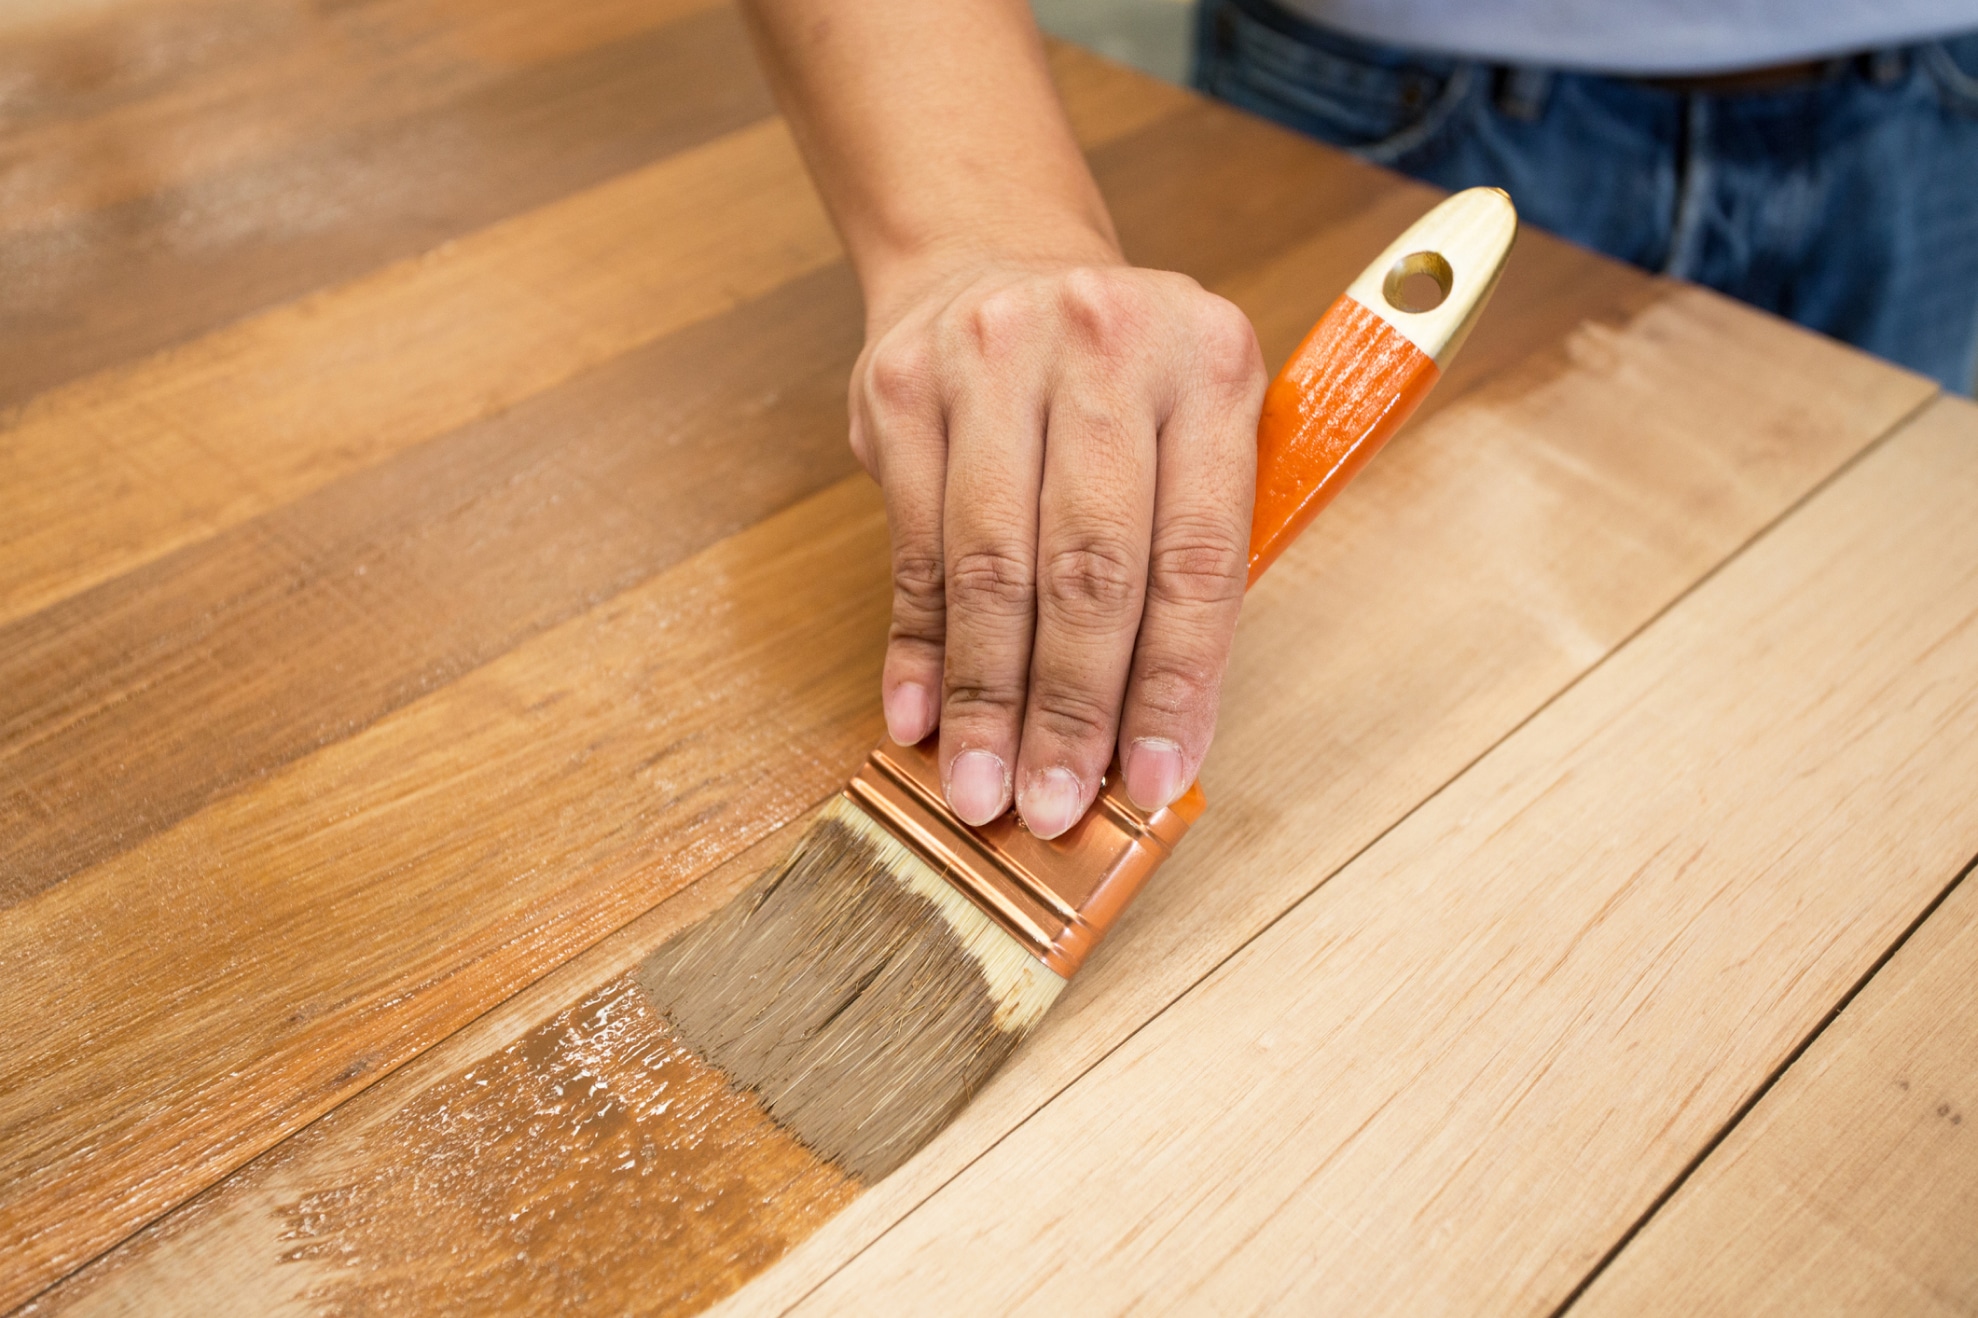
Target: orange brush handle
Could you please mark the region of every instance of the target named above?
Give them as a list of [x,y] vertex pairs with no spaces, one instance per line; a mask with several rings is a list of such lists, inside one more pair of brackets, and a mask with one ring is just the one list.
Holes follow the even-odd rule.
[[1448,198],[1407,229],[1356,279],[1315,325],[1267,390],[1258,429],[1258,470],[1248,577],[1252,584],[1410,417],[1454,358],[1494,289],[1517,233],[1516,213],[1507,195],[1494,188],[1474,188]]
[[1267,390],[1258,429],[1258,468],[1248,578],[1253,585],[1262,573],[1396,432],[1435,385],[1441,373],[1434,360],[1392,326],[1351,297],[1342,295],[1315,325]]

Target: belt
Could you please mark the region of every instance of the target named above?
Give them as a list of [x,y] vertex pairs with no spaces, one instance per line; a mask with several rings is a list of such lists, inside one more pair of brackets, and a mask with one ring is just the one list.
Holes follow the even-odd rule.
[[1877,81],[1885,81],[1899,71],[1887,66],[1901,55],[1894,51],[1879,51],[1865,54],[1782,64],[1753,69],[1698,76],[1645,76],[1628,79],[1640,84],[1675,93],[1719,96],[1779,91],[1815,85],[1841,76],[1857,65]]

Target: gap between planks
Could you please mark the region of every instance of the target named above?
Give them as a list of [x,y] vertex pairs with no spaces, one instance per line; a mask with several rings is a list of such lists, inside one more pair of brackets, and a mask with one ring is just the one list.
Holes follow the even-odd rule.
[[1465,1312],[1551,1307],[1929,904],[1969,854],[1978,815],[1956,785],[1978,777],[1977,543],[1961,513],[1978,494],[1978,408],[1944,399],[1828,485],[1136,1036],[800,1295],[740,1293],[725,1312],[796,1311],[977,1312],[1162,1309],[1183,1305]]
[[1560,1310],[1575,1315],[1737,1312],[1752,1315],[1921,1312],[1967,1314],[1978,1308],[1978,1145],[1968,1127],[1978,1111],[1978,888],[1975,858],[1713,1144]]

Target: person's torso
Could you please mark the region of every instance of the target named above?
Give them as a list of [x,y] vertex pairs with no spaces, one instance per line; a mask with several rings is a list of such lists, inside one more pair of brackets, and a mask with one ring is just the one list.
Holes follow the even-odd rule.
[[1630,74],[1704,74],[1763,67],[1899,45],[1978,27],[1978,0],[1278,0],[1288,10],[1325,27],[1381,44],[1506,62]]

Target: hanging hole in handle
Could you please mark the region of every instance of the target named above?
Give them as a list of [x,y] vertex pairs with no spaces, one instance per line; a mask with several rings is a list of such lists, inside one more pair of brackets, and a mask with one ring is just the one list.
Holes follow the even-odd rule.
[[1416,314],[1433,310],[1445,301],[1453,288],[1453,271],[1444,257],[1436,251],[1419,251],[1402,257],[1390,270],[1383,283],[1383,292],[1388,303],[1399,311]]

